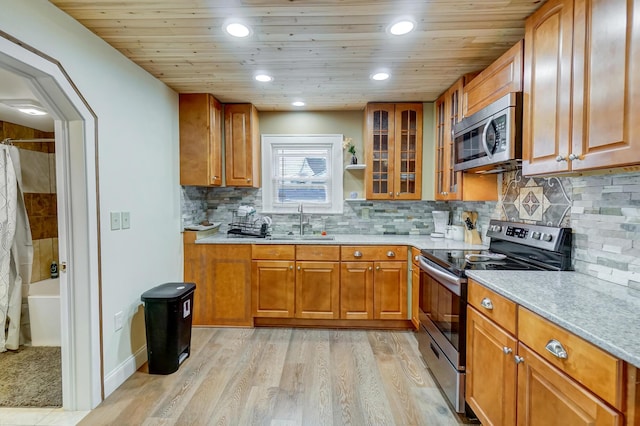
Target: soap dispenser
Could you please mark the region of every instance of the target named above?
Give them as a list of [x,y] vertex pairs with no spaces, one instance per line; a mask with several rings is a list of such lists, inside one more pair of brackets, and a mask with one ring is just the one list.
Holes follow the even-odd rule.
[[54,260],[53,260],[50,266],[50,276],[52,279],[57,278],[59,277],[58,266],[57,262]]

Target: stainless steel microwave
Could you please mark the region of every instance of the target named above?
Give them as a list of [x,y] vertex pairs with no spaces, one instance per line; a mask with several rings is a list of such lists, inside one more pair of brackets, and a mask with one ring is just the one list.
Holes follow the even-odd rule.
[[455,171],[484,172],[499,172],[514,169],[522,162],[522,94],[518,92],[509,94],[501,98],[474,114],[465,118],[454,126],[453,132],[454,146]]

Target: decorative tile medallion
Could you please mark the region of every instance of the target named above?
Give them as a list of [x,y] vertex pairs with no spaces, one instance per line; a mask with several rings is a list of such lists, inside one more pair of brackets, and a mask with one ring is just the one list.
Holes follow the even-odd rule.
[[522,176],[521,170],[504,175],[505,189],[502,201],[502,207],[507,220],[519,221],[560,227],[571,207],[571,201],[564,188],[561,180],[557,178],[530,178]]

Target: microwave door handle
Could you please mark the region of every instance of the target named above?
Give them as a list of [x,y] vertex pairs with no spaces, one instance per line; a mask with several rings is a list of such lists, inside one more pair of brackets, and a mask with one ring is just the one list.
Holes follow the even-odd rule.
[[486,125],[484,127],[482,135],[482,145],[485,152],[488,158],[492,158],[493,154],[495,150],[495,145],[493,150],[490,149],[487,142],[487,135],[489,127],[492,125],[493,120],[494,116],[491,116],[487,121]]

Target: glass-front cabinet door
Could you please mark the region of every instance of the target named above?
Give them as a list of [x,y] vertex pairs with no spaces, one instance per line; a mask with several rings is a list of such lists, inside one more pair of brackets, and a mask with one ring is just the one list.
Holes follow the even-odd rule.
[[458,200],[462,199],[461,185],[462,173],[454,171],[455,157],[453,138],[453,131],[454,125],[462,119],[462,105],[461,100],[464,80],[460,79],[438,98],[435,103],[436,115],[436,181],[435,196],[436,200]]
[[417,103],[405,104],[381,103],[367,104],[366,113],[366,138],[365,142],[366,160],[366,167],[365,186],[367,199],[389,200],[398,199],[421,199],[422,126],[422,104]]

